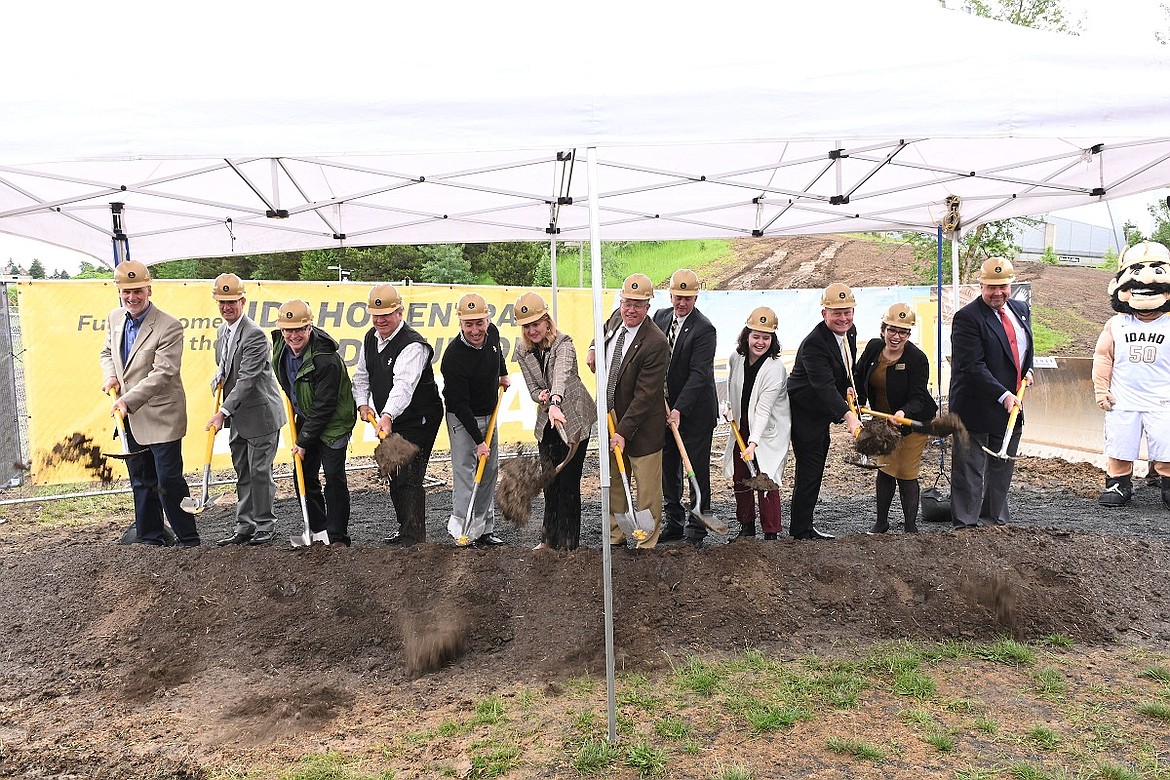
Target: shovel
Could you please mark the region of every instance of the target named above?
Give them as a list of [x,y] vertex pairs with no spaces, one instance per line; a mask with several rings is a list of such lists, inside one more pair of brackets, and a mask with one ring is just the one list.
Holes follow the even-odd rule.
[[[474,517],[474,507],[476,495],[485,469],[488,456],[483,456],[479,458],[466,517],[460,518],[453,512],[448,523],[448,530],[457,546],[464,547],[469,545],[483,534],[486,523],[486,519],[477,522]],[[490,418],[484,443],[490,448],[505,388],[501,387],[498,392],[497,402]]]
[[[189,496],[181,500],[181,508],[185,511],[195,514],[200,514],[214,503],[209,494],[209,484],[214,442],[217,431],[213,428],[208,431],[205,463],[202,482],[202,495],[198,502]],[[215,408],[213,414],[218,413],[222,396],[222,383],[216,387]]]
[[[117,422],[117,426],[115,432],[121,440],[122,446],[122,453],[103,452],[103,457],[110,457],[125,460],[148,452],[147,448],[131,452],[129,447],[124,418],[120,410],[115,408],[114,413]],[[109,391],[110,396],[116,400],[118,397],[118,391],[111,387]]]
[[999,451],[992,451],[985,446],[981,446],[984,452],[997,458],[1004,460],[1014,460],[1016,457],[1007,455],[1008,448],[1013,430],[1021,408],[1023,398],[1027,385],[1026,379],[1021,379],[1019,387],[1016,395],[1017,400],[1021,402],[1013,407],[1009,415],[1002,445]]
[[[299,453],[294,453],[294,460],[297,486],[303,521],[302,534],[290,537],[290,542],[294,548],[307,547],[318,541],[326,545],[330,544],[327,529],[316,533],[311,530],[306,498],[302,458]],[[295,424],[295,413],[291,400],[286,395],[286,408],[293,445],[296,446],[297,435]]]
[[[761,475],[756,466],[753,458],[744,461],[752,477],[744,485],[762,492],[779,489],[779,485],[765,475]],[[735,420],[728,418],[733,433],[741,453],[746,452],[746,446]]]
[[[622,447],[614,447],[614,453],[623,485],[627,503],[627,511],[623,513],[613,512],[617,524],[622,531],[637,542],[645,541],[653,533],[655,526],[655,521],[649,509],[636,510],[634,504],[627,474],[625,468]],[[608,427],[610,436],[614,435],[616,431],[613,414],[611,411],[607,416]]]
[[691,514],[712,532],[718,534],[723,535],[728,532],[728,527],[713,515],[704,515],[700,510],[702,495],[700,486],[676,424],[670,420],[670,411],[668,403],[666,406],[668,426],[670,427],[681,457],[685,471],[690,483],[692,492],[692,501]]
[[898,425],[909,426],[913,432],[939,437],[955,434],[960,437],[965,437],[967,433],[965,427],[955,414],[938,415],[927,422],[923,422],[891,414],[881,412],[865,407],[861,407],[860,412],[877,418],[891,420]]

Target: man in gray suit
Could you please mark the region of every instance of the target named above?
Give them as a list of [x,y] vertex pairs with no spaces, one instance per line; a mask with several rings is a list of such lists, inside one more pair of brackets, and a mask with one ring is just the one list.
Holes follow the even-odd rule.
[[204,429],[217,431],[226,426],[231,429],[229,444],[237,477],[236,524],[232,535],[217,541],[220,546],[235,544],[263,545],[274,540],[276,519],[274,514],[275,484],[272,475],[272,465],[277,450],[280,430],[286,419],[278,386],[270,364],[268,340],[264,332],[245,312],[246,303],[244,283],[236,274],[226,273],[215,278],[212,297],[216,300],[224,324],[220,326],[215,344],[217,372],[212,382],[212,392],[222,383],[223,403]]
[[200,539],[193,514],[182,509],[181,502],[191,494],[183,474],[181,442],[187,423],[185,394],[180,374],[184,336],[182,323],[150,303],[152,275],[142,263],[126,260],[116,266],[114,279],[123,306],[112,311],[108,317],[105,342],[100,357],[104,377],[103,392],[118,391],[110,413],[120,412],[126,420],[126,451],[142,452],[126,459],[134,499],[136,542],[164,547],[169,540],[163,525],[163,512],[174,529],[177,547],[199,547]]

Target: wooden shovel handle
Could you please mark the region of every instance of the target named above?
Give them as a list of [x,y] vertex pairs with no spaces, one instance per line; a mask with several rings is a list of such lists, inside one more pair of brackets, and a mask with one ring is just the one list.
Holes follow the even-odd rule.
[[[615,445],[613,448],[619,472],[624,476],[625,474],[624,461],[621,447]],[[616,433],[616,429],[612,410],[607,415],[608,430],[611,438]]]
[[[286,409],[292,442],[293,447],[296,448],[297,434],[295,422],[295,413],[291,399],[286,395],[285,399]],[[297,480],[298,493],[301,497],[305,497],[305,492],[302,460],[301,456],[294,451],[294,463]]]
[[[497,401],[490,418],[485,438],[485,442],[490,448],[494,433],[496,428],[496,424],[505,388],[501,387],[498,389]],[[478,460],[478,464],[475,479],[476,484],[480,482],[486,466],[487,456],[481,456]]]
[[663,402],[666,409],[668,426],[671,430],[677,446],[684,466],[685,472],[689,475],[693,474],[694,470],[692,466],[688,455],[677,426],[670,418],[670,409],[669,404]]

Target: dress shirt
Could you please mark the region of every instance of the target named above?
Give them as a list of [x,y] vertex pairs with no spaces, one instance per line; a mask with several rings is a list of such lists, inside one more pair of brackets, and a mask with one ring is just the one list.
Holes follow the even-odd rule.
[[[393,369],[394,382],[384,408],[376,411],[378,415],[387,414],[393,419],[398,417],[409,405],[419,382],[428,358],[428,349],[422,343],[412,343],[403,348],[396,360]],[[370,403],[370,385],[364,345],[358,351],[358,360],[352,382],[352,392],[355,402],[359,407]],[[405,325],[404,321],[387,338],[382,339],[375,330],[375,347],[379,353],[397,336]]]

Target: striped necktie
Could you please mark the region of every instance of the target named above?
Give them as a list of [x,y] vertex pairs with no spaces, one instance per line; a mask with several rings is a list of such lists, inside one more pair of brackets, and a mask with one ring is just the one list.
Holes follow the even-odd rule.
[[669,350],[672,355],[679,328],[679,321],[677,317],[672,318],[672,323],[668,333],[668,342]]
[[606,395],[607,401],[607,409],[614,409],[614,397],[618,378],[619,368],[621,364],[625,339],[627,330],[624,326],[619,326],[615,344],[612,363],[609,367]]

